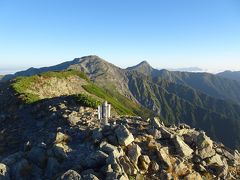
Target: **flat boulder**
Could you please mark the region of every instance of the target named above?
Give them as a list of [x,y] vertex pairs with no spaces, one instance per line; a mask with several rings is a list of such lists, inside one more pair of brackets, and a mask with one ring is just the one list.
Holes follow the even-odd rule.
[[115,133],[116,134],[118,141],[118,143],[123,146],[128,146],[130,144],[134,141],[134,138],[131,132],[123,125],[120,125],[116,128]]
[[181,156],[188,157],[192,156],[193,151],[194,152],[183,140],[180,136],[175,136],[174,140],[173,138],[174,145],[175,143],[176,150]]

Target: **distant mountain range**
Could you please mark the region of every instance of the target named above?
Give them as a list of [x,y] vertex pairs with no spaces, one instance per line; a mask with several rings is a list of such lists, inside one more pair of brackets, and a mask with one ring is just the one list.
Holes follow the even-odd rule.
[[240,81],[240,71],[225,71],[223,72],[217,74],[217,75],[225,78],[235,80]]
[[150,66],[148,62],[144,61],[135,66],[124,69],[118,67],[96,56],[86,56],[84,57],[75,59],[55,66],[40,68],[31,68],[25,71],[19,72],[13,75],[8,75],[4,76],[3,81],[9,80],[18,76],[29,76],[40,73],[51,71],[59,71],[71,69],[86,73],[95,84],[111,92],[118,92],[122,95],[144,107],[149,109],[159,116],[168,124],[183,122],[206,131],[216,140],[220,141],[232,148],[240,148],[240,82],[224,77],[220,74],[216,75],[205,73],[179,72],[164,70],[158,70]]
[[173,68],[167,69],[170,71],[174,71],[189,72],[205,72],[207,71],[198,67],[187,67],[185,68],[175,68],[171,69]]

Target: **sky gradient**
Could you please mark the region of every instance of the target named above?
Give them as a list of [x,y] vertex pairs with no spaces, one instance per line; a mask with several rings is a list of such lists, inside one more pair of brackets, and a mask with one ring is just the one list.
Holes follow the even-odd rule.
[[236,70],[240,70],[240,0],[165,0],[121,0],[117,1],[109,0],[41,0],[38,1],[28,0],[15,1],[11,0],[0,0],[0,73],[7,69],[22,69],[33,66],[35,67],[52,65],[83,56],[92,54],[97,55],[121,67],[125,67],[137,64],[143,60],[147,60],[152,66],[160,68],[199,67],[213,71],[227,69]]

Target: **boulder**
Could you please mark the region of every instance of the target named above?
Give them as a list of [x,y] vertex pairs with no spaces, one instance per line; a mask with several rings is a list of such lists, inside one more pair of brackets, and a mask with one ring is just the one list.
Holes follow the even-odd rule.
[[109,155],[111,155],[111,153],[114,157],[115,158],[120,158],[118,157],[123,156],[124,153],[122,149],[120,148],[122,147],[117,147],[105,142],[106,143],[102,143],[100,146],[100,150],[104,152]]
[[11,176],[14,177],[12,178],[17,180],[20,179],[26,179],[26,177],[30,176],[32,170],[31,166],[27,160],[25,159],[23,159],[14,164],[11,168]]
[[150,158],[148,158],[150,157],[146,155],[142,155],[139,157],[139,161],[138,166],[141,170],[145,172],[146,171],[147,171],[151,162]]
[[23,152],[18,152],[16,153],[15,153],[3,159],[1,162],[2,163],[9,167],[18,161],[22,159],[23,155],[24,155]]
[[103,131],[99,128],[97,128],[93,130],[92,134],[92,138],[95,143],[100,142],[102,140],[103,136],[101,131]]
[[128,151],[127,155],[130,160],[135,166],[136,168],[137,166],[139,157],[141,156],[141,149],[137,144],[133,144],[128,146]]
[[125,126],[121,125],[119,125],[116,129],[115,131],[118,141],[119,144],[123,146],[127,146],[133,142],[134,140],[134,138],[132,134]]
[[107,159],[106,161],[108,162],[106,163],[111,165],[111,167],[115,173],[119,173],[119,174],[123,173],[122,169],[119,162],[118,163],[118,159],[115,159],[111,154]]
[[158,129],[163,126],[163,125],[158,117],[155,117],[150,119],[150,123],[154,128]]
[[45,148],[39,147],[33,147],[27,154],[27,158],[32,162],[41,168],[44,168],[46,164],[47,160],[47,153]]
[[215,150],[213,148],[213,143],[211,139],[207,136],[206,136],[204,132],[201,132],[197,137],[197,143],[196,141],[197,149],[196,154],[203,159],[210,157],[211,157],[215,154]]
[[160,167],[159,166],[157,162],[155,161],[151,161],[150,166],[149,168],[150,172],[158,172]]
[[160,161],[164,163],[163,164],[167,169],[172,167],[171,158],[170,160],[170,156],[163,147],[162,149],[161,147],[161,149],[157,151],[157,154]]
[[180,136],[175,136],[174,140],[173,138],[174,145],[175,143],[176,150],[181,156],[188,157],[192,156],[193,151],[194,152],[183,140]]
[[190,174],[190,170],[189,169],[184,162],[179,162],[181,163],[176,164],[174,168],[175,173],[179,176],[184,176],[188,174],[189,172]]
[[154,137],[154,139],[161,139],[162,137],[161,131],[155,128],[150,128],[149,130],[148,128],[148,133]]
[[75,171],[73,170],[69,170],[66,172],[57,179],[58,180],[82,180],[81,176]]
[[52,157],[48,158],[47,166],[45,172],[45,177],[48,178],[54,177],[59,171],[60,167],[60,165],[56,159],[54,158],[50,158]]
[[131,162],[127,156],[123,156],[119,158],[119,160],[120,164],[124,171],[127,175],[135,175],[137,174],[137,170],[133,164]]
[[90,168],[97,168],[101,166],[104,166],[106,164],[106,160],[108,157],[109,156],[105,153],[99,150],[97,151],[92,153],[86,158],[85,163],[86,161],[86,166]]
[[207,159],[208,170],[209,168],[213,173],[214,174],[219,177],[223,178],[227,178],[226,177],[228,173],[228,165],[226,161],[227,160],[223,158],[219,155],[217,154],[212,157]]
[[62,143],[66,143],[72,139],[67,135],[60,132],[57,132],[55,140],[55,144]]
[[68,146],[63,144],[55,144],[52,148],[52,150],[51,148],[54,157],[60,161],[62,161],[68,158],[67,152],[71,151],[70,150]]
[[224,163],[220,155],[216,154],[217,155],[212,156],[214,157],[208,158],[207,162],[208,160],[208,165],[216,164],[216,165],[220,166],[224,166]]
[[161,131],[162,138],[167,139],[172,139],[173,138],[175,133],[166,128],[167,127],[162,126],[160,128],[159,126],[160,133]]
[[0,179],[3,180],[10,180],[10,169],[5,165],[6,164],[0,163]]

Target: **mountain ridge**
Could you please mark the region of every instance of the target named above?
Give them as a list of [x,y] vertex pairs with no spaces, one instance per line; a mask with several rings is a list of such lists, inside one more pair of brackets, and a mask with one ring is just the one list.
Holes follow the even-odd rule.
[[[213,75],[208,73],[171,72],[166,70],[158,70],[151,67],[148,63],[144,61],[135,66],[124,69],[118,67],[96,56],[86,56],[51,67],[46,67],[35,72],[44,71],[73,69],[74,70],[86,73],[94,83],[110,92],[117,92],[138,104],[153,111],[157,115],[159,115],[166,122],[172,124],[177,123],[180,121],[206,130],[215,139],[223,142],[230,147],[238,147],[240,140],[238,130],[240,130],[240,120],[238,99],[240,98],[239,91],[240,87],[240,83]],[[221,134],[221,130],[224,126],[226,123],[228,127],[228,131],[225,135]],[[28,72],[22,72],[18,74],[26,75],[31,74]]]

